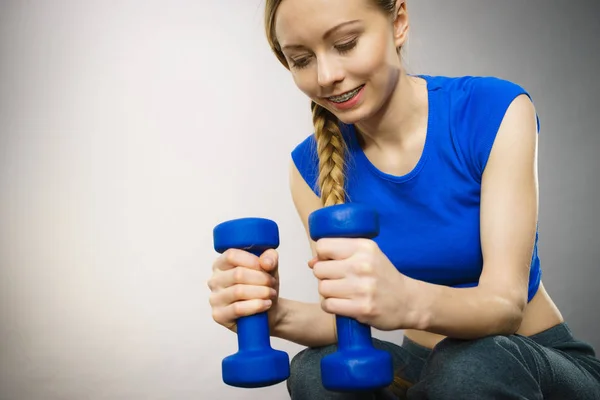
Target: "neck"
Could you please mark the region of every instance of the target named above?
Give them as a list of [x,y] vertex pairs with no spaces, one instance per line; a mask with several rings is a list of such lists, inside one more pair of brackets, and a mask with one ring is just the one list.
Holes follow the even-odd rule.
[[360,133],[361,138],[366,146],[373,145],[377,147],[401,146],[415,134],[427,113],[427,103],[426,90],[423,90],[425,84],[421,78],[407,76],[405,72],[401,72],[392,93],[387,101],[375,115],[356,124],[356,127]]

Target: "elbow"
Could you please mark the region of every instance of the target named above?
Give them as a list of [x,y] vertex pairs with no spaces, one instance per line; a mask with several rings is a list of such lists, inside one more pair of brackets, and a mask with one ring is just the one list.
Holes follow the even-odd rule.
[[497,309],[500,313],[499,318],[497,318],[498,324],[497,329],[497,333],[508,336],[516,333],[519,329],[523,320],[525,307],[527,303],[527,298],[524,299],[520,296],[498,296],[496,302],[498,306]]
[[486,308],[489,317],[484,319],[489,322],[485,330],[487,335],[513,335],[519,330],[524,319],[525,311],[528,301],[528,288],[526,284],[505,281],[499,282],[497,278],[493,280],[489,279],[480,282],[478,286],[480,307],[481,312],[485,313]]
[[519,329],[522,323],[524,314],[523,310],[514,308],[511,310],[507,311],[506,315],[504,319],[504,334],[508,335],[512,335],[516,333]]

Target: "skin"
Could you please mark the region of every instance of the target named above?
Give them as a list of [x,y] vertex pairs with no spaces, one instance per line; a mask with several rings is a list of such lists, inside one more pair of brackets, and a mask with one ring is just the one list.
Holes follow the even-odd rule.
[[[319,304],[309,304],[278,297],[278,253],[274,250],[267,251],[260,258],[239,250],[228,250],[215,261],[208,285],[211,290],[210,300],[214,320],[234,331],[236,318],[262,311],[269,311],[272,335],[307,346],[320,346],[337,342],[333,314],[350,316],[381,330],[405,329],[405,335],[430,349],[446,336],[473,339],[489,335],[518,333],[527,336],[543,331],[564,320],[542,284],[532,301],[527,303],[528,270],[535,236],[538,208],[537,137],[535,111],[527,96],[519,96],[510,106],[500,127],[482,178],[481,205],[481,240],[484,262],[479,287],[456,289],[414,280],[399,273],[373,241],[364,239],[325,239],[315,242],[308,239],[314,256],[308,263],[318,281],[318,287],[322,300]],[[399,1],[394,18],[384,14],[367,0],[284,0],[279,9],[276,24],[277,37],[289,62],[292,77],[298,88],[311,99],[333,112],[341,121],[357,125],[365,153],[372,163],[384,172],[401,176],[413,169],[421,154],[425,139],[428,111],[426,85],[420,78],[408,76],[404,70],[397,49],[406,42],[410,24],[405,2]],[[321,207],[320,201],[290,162],[290,188],[295,206],[308,233],[308,214]],[[326,97],[351,90],[364,84],[365,88],[361,101],[353,109],[341,111],[330,105]],[[344,25],[329,35],[324,34],[339,24],[355,20],[361,22]]]

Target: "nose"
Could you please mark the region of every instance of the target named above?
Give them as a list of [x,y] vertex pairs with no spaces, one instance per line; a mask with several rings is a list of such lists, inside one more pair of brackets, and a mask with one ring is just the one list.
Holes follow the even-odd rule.
[[318,84],[322,87],[331,87],[336,83],[342,81],[344,77],[344,71],[340,63],[336,61],[333,57],[322,56],[318,60],[317,66],[318,70]]

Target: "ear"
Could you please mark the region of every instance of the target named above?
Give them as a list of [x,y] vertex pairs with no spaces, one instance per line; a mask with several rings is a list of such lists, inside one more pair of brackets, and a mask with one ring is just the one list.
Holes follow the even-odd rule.
[[409,18],[408,13],[406,9],[406,0],[397,0],[396,8],[393,26],[393,32],[395,45],[397,49],[401,48],[405,43],[408,37],[409,27]]

